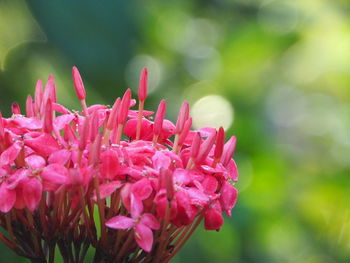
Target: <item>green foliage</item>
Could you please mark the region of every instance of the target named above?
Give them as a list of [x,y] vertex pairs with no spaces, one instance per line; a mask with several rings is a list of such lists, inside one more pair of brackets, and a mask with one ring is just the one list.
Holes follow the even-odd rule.
[[[18,101],[23,108],[26,95],[32,91],[38,78],[46,80],[49,74],[54,74],[57,84],[59,101],[66,106],[79,109],[79,102],[75,97],[70,72],[72,65],[79,67],[87,87],[88,103],[111,103],[129,86],[136,92],[139,72],[144,65],[149,67],[151,93],[146,103],[155,109],[160,98],[168,99],[168,117],[173,120],[182,99],[188,99],[192,106],[205,95],[219,95],[228,100],[234,113],[228,133],[237,136],[238,142],[235,156],[240,172],[240,180],[237,186],[240,192],[237,207],[220,232],[206,232],[201,228],[173,262],[228,262],[261,263],[266,262],[335,263],[350,262],[350,161],[350,92],[350,26],[348,1],[307,0],[280,0],[156,1],[41,1],[5,0],[0,2],[0,107],[5,116],[9,116],[11,101]],[[0,262],[24,262],[2,245]],[[213,118],[225,118],[225,112],[221,112]],[[195,118],[206,118],[204,114]]]

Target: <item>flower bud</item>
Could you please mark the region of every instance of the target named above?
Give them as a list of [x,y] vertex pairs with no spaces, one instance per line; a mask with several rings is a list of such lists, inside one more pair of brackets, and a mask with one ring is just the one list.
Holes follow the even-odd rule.
[[84,100],[86,97],[86,93],[82,79],[80,74],[76,66],[73,66],[72,71],[72,75],[74,86],[76,93],[77,96],[79,100]]
[[147,97],[148,83],[148,71],[146,67],[144,67],[141,73],[139,87],[138,93],[138,97],[139,101],[145,101],[146,97]]

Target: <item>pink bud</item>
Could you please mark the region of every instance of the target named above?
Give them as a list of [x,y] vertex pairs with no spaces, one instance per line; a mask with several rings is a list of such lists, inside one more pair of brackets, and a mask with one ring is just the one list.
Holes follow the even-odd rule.
[[129,88],[125,93],[122,99],[121,104],[118,111],[118,124],[124,124],[127,118],[130,105],[131,97],[131,91]]
[[209,153],[215,141],[216,136],[216,132],[210,134],[208,138],[204,141],[200,148],[198,155],[196,159],[196,163],[199,164],[203,162]]
[[111,114],[111,111],[105,111],[105,117],[103,121],[103,127],[107,127],[108,121]]
[[112,130],[115,125],[116,125],[118,116],[118,112],[120,105],[121,101],[122,100],[118,97],[115,101],[110,114],[108,120],[106,127],[107,129]]
[[52,104],[51,99],[48,99],[45,106],[44,112],[43,125],[43,129],[45,133],[51,133],[53,129],[53,115]]
[[160,176],[161,180],[165,185],[167,196],[168,201],[170,201],[173,199],[174,195],[174,194],[173,175],[172,175],[171,171],[162,167],[161,169],[160,167]]
[[84,100],[86,97],[86,93],[82,79],[80,74],[76,66],[73,66],[72,71],[72,75],[74,86],[77,96],[79,99],[80,100]]
[[166,101],[164,100],[162,100],[159,105],[156,114],[153,129],[153,131],[155,135],[159,135],[161,133],[162,127],[162,126],[164,119],[166,111]]
[[167,198],[169,202],[170,201],[173,200],[174,194],[174,193],[173,176],[171,172],[168,169],[165,177],[166,182],[165,180],[167,194]]
[[90,131],[90,140],[92,143],[95,139],[99,131],[99,116],[98,111],[94,111],[91,118],[91,121],[90,126],[91,124]]
[[48,95],[48,98],[50,98],[52,103],[56,103],[57,99],[56,90],[56,86],[55,84],[53,75],[50,75],[48,79],[48,81],[45,88],[45,94],[47,91]]
[[219,159],[221,157],[223,150],[225,139],[225,132],[223,128],[224,127],[220,127],[218,131],[218,132],[216,140],[216,144],[215,148],[214,157],[215,159]]
[[56,89],[53,77],[54,76],[50,75],[44,91],[41,105],[40,112],[43,116],[45,113],[45,107],[47,103],[48,99],[50,99],[52,103],[56,103]]
[[66,124],[64,128],[64,140],[67,141],[73,142],[74,141],[77,139],[73,129],[70,125]]
[[35,104],[35,111],[37,115],[40,111],[43,98],[43,90],[42,81],[39,79],[36,84],[35,91],[35,98],[34,96]]
[[138,93],[138,97],[139,101],[145,101],[146,97],[147,97],[148,81],[148,71],[146,67],[143,69],[141,73],[139,87]]
[[11,110],[12,108],[12,114],[21,114],[21,112],[19,104],[17,102],[13,102],[15,103],[12,103]]
[[89,138],[89,132],[90,122],[89,117],[86,117],[85,121],[84,122],[82,130],[82,134],[80,135],[79,146],[79,150],[82,151],[85,149],[87,142],[87,141]]
[[4,139],[4,132],[5,134],[4,127],[2,114],[0,111],[0,141],[3,141]]
[[101,147],[102,139],[102,135],[98,133],[92,148],[92,164],[93,162],[96,166],[100,161]]
[[236,143],[236,137],[234,136],[232,136],[229,141],[225,144],[223,151],[223,155],[221,157],[221,163],[225,166],[229,163],[230,159],[231,159],[235,149]]
[[188,119],[189,115],[189,105],[187,101],[184,101],[181,107],[179,112],[178,117],[176,124],[176,129],[175,133],[178,134],[182,132],[185,122]]
[[198,131],[194,136],[193,141],[191,146],[191,150],[190,152],[191,158],[196,158],[199,152],[200,147],[201,143],[201,139],[200,134]]
[[183,130],[180,135],[179,140],[179,145],[182,145],[184,142],[187,136],[192,125],[192,118],[188,118],[185,123],[183,129]]
[[27,96],[26,105],[26,113],[27,117],[32,117],[34,116],[33,101],[31,96],[29,95]]

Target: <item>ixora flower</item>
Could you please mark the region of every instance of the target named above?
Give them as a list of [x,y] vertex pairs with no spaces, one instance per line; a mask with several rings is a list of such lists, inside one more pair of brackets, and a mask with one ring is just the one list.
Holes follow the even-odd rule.
[[138,110],[131,110],[137,103],[132,97],[131,90],[127,90],[122,98],[117,98],[112,107],[101,105],[87,106],[84,85],[77,68],[73,67],[72,73],[75,91],[82,106],[82,112],[71,111],[57,103],[54,77],[50,76],[44,89],[41,80],[37,82],[34,97],[28,96],[26,103],[26,115],[22,114],[18,104],[13,104],[11,118],[4,118],[0,115],[0,224],[3,229],[0,233],[0,240],[12,250],[34,262],[54,262],[57,247],[65,262],[83,262],[88,250],[92,246],[95,250],[94,262],[169,262],[182,247],[202,221],[206,230],[219,230],[224,223],[223,212],[230,216],[237,199],[237,190],[233,185],[238,178],[236,165],[232,158],[237,138],[231,137],[225,144],[225,133],[223,129],[206,128],[191,130],[192,120],[189,113],[189,103],[183,102],[175,125],[165,118],[166,102],[162,99],[156,113],[143,109],[147,94],[147,69],[142,70],[138,95]]

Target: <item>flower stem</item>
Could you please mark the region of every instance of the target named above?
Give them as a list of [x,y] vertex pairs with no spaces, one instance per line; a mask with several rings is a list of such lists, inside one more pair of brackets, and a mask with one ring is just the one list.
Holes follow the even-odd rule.
[[180,237],[180,241],[179,243],[175,249],[170,255],[164,262],[166,263],[170,261],[178,252],[183,246],[189,238],[199,225],[202,220],[204,216],[204,212],[203,211],[197,219],[195,223],[193,223],[188,233],[183,236]]
[[120,260],[126,255],[124,255],[127,250],[129,246],[132,241],[133,237],[134,236],[132,231],[130,232],[129,233],[127,239],[124,244],[120,250],[121,251],[118,251],[116,259],[116,262],[120,262]]
[[144,101],[140,101],[139,104],[139,108],[138,117],[136,133],[136,140],[139,140],[140,138],[141,131],[142,117],[143,113],[142,115],[144,108]]
[[94,186],[96,193],[98,207],[100,220],[101,238],[101,242],[102,246],[105,244],[106,238],[105,218],[105,209],[100,196],[99,185],[98,179],[97,175],[96,175],[93,180],[94,182]]

